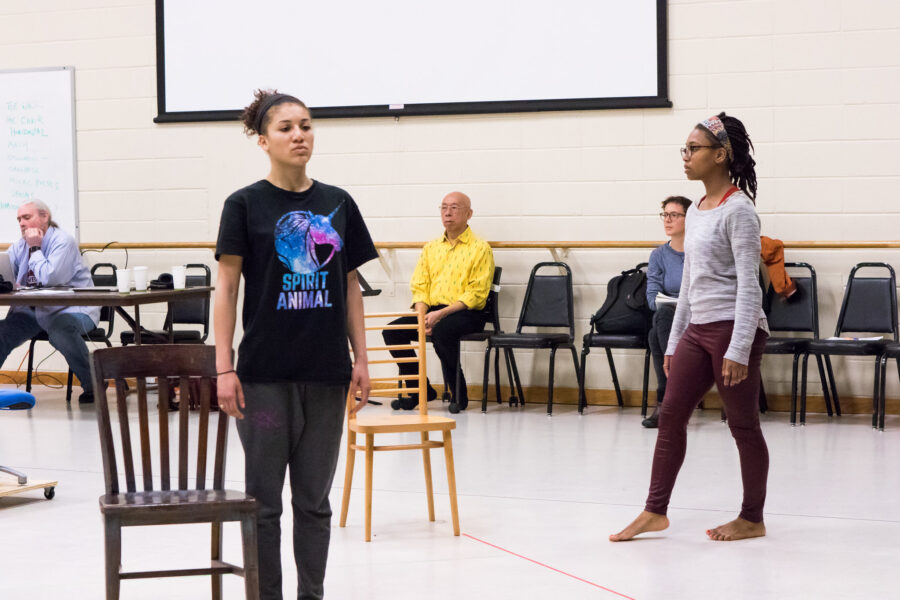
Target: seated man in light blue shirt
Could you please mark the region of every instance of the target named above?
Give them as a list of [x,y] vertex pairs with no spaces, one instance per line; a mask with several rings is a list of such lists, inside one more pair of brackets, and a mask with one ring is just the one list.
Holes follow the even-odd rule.
[[[83,261],[77,244],[72,236],[58,228],[47,205],[40,200],[32,199],[18,209],[17,219],[23,236],[9,247],[9,256],[16,279],[16,287],[56,286],[93,287],[90,271]],[[93,402],[93,390],[87,345],[82,336],[96,327],[99,320],[100,307],[37,307],[17,306],[10,309],[5,319],[0,320],[0,365],[7,358],[10,352],[42,331],[47,333],[51,345],[62,354],[81,383],[83,391],[79,399],[80,404]]]

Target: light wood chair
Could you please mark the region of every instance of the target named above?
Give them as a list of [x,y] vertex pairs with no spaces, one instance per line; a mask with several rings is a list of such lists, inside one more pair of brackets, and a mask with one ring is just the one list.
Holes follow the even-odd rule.
[[[455,537],[460,535],[451,434],[457,423],[451,418],[429,415],[427,410],[425,310],[415,312],[366,314],[366,331],[381,331],[387,329],[415,329],[418,333],[417,342],[406,345],[368,347],[369,365],[396,364],[403,362],[418,362],[418,376],[400,376],[410,386],[402,389],[409,393],[419,392],[418,415],[378,415],[350,414],[357,399],[348,393],[347,456],[340,524],[341,528],[346,526],[356,451],[365,452],[365,541],[371,541],[372,485],[374,453],[379,451],[422,450],[429,521],[435,521],[430,452],[434,448],[444,448],[453,529]],[[419,432],[421,442],[412,444],[375,445],[375,434]],[[372,377],[373,393],[386,396],[396,395],[400,390],[394,386],[388,389],[375,388],[379,384],[390,382],[396,384],[398,377]],[[417,358],[373,358],[373,355],[382,355],[394,350],[417,350]],[[417,323],[406,325],[389,325],[388,321],[398,317],[416,317]],[[443,440],[431,440],[428,435],[432,431],[441,431]],[[365,437],[365,444],[357,444],[357,433]],[[381,324],[372,325],[373,321]]]
[[[212,599],[222,598],[222,574],[230,573],[244,576],[246,599],[259,599],[257,539],[257,502],[242,492],[224,489],[225,461],[229,417],[221,410],[213,434],[212,486],[207,483],[210,428],[210,401],[216,379],[214,347],[202,345],[141,345],[97,350],[91,355],[106,493],[99,499],[105,533],[106,599],[119,599],[120,580],[163,577],[210,575]],[[211,523],[210,567],[131,572],[121,571],[122,526]],[[147,377],[155,377],[161,381],[178,377],[181,399],[176,431],[170,436],[169,424],[170,385],[160,385],[156,423],[150,423],[153,411],[148,405]],[[222,561],[222,522],[240,521],[243,544],[243,568]],[[115,441],[105,383],[113,379],[119,435]],[[129,416],[126,378],[137,378],[136,424]],[[199,412],[196,428],[189,423],[188,395],[199,396]],[[170,437],[177,448],[177,480],[173,481],[170,464]],[[152,445],[158,447],[158,477],[154,477]],[[119,488],[119,464],[125,468],[125,490]],[[132,449],[132,425],[137,425],[137,448]],[[196,463],[189,458],[189,445],[196,446]],[[190,476],[189,467],[194,467],[195,478]],[[197,440],[189,444],[189,433]]]

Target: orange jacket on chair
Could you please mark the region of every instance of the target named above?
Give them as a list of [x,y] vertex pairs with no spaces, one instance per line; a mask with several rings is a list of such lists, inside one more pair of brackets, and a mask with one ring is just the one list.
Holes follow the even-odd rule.
[[790,296],[797,290],[796,285],[787,274],[784,264],[784,245],[781,240],[773,239],[765,236],[761,236],[761,258],[767,269],[769,279],[773,288],[776,293],[785,298]]

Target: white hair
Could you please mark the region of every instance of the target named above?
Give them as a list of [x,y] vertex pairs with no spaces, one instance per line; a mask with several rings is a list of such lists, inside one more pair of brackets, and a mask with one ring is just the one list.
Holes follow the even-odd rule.
[[47,216],[49,226],[56,227],[58,228],[58,224],[53,220],[51,210],[49,206],[44,202],[39,199],[33,198],[22,204],[23,207],[29,204],[33,205],[37,210],[39,214]]

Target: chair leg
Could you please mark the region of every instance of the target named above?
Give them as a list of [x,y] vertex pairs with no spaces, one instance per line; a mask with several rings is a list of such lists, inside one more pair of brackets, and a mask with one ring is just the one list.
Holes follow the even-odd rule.
[[798,377],[798,366],[800,354],[796,352],[793,357],[792,368],[791,393],[790,418],[790,422],[792,427],[796,426],[797,408],[797,397],[798,389],[797,391]]
[[557,347],[553,346],[550,350],[549,378],[548,385],[548,397],[547,412],[548,416],[552,414],[553,397],[554,379],[555,357]]
[[495,392],[496,396],[496,400],[497,404],[502,404],[501,391],[500,371],[499,367],[500,361],[500,350],[498,349],[495,354],[494,359]]
[[620,408],[624,407],[624,403],[616,371],[611,349],[607,347],[608,348],[604,348],[606,353],[613,383],[617,398],[618,405]]
[[872,427],[877,430],[880,410],[880,405],[881,401],[879,392],[885,388],[886,382],[886,377],[885,375],[887,358],[883,356],[876,356],[875,361],[875,383],[873,387],[873,404]]
[[[435,521],[432,475],[430,456],[430,449],[426,447],[422,449],[426,489],[427,502],[429,521]],[[427,442],[429,438],[428,432],[421,432],[420,434],[423,444]]]
[[349,505],[354,468],[356,450],[351,447],[356,444],[356,432],[352,431],[348,431],[346,449],[346,462],[344,483],[341,512],[339,524],[340,527],[345,527],[346,523]]
[[826,409],[827,413],[829,417],[833,416],[833,411],[831,399],[831,395],[829,391],[829,381],[826,376],[821,355],[817,354],[815,355],[820,379],[822,386]]
[[578,408],[579,414],[582,414],[586,406],[586,358],[590,351],[589,347],[586,343],[582,349],[580,366],[579,389],[579,393]]
[[511,363],[513,375],[518,396],[518,403],[524,406],[526,400],[521,383],[519,374],[514,356],[514,352],[511,347],[509,350],[509,355]]
[[259,600],[259,564],[257,526],[257,519],[255,514],[245,515],[241,520],[241,531],[243,551],[244,585],[245,583],[245,596],[247,600]]
[[[886,404],[886,385],[883,385],[881,389],[880,400],[879,429],[884,432],[885,426]],[[886,380],[887,358],[885,357],[883,366],[882,367],[882,374],[883,380]],[[898,376],[900,376],[900,358],[896,359],[898,372]]]
[[453,530],[455,536],[460,536],[460,531],[457,498],[455,473],[453,456],[451,432],[448,429],[443,432],[443,441],[448,482],[448,491],[450,499]]
[[837,392],[836,383],[830,358],[827,354],[824,359],[831,390],[831,394],[834,405],[834,409],[837,416],[841,416],[842,415],[839,397]]
[[118,600],[120,592],[121,547],[121,523],[118,518],[106,516],[104,524],[105,536],[105,566],[106,588],[106,600]]
[[807,388],[807,372],[809,353],[804,353],[801,371],[801,381],[800,404],[800,422],[801,426],[805,426],[806,420],[806,410]]
[[67,385],[66,400],[67,404],[71,402],[72,393],[73,385],[73,375],[74,377],[73,371],[69,368],[67,378]]
[[503,351],[507,374],[510,391],[509,402],[509,406],[519,406],[519,398],[516,394],[516,390],[511,365],[511,353],[510,349],[504,349]]
[[26,378],[26,392],[30,393],[32,388],[33,366],[34,349],[36,340],[32,338],[29,348],[28,357],[28,362]]
[[[211,562],[222,561],[222,522],[213,522],[211,525]],[[221,600],[222,596],[222,573],[213,573],[211,576],[211,594],[212,600]]]
[[[488,343],[485,349],[483,378],[482,383],[482,413],[486,413],[487,407],[488,390],[489,382],[490,355],[493,347]],[[497,353],[501,350],[497,349]]]
[[[573,344],[570,348],[573,360],[573,363],[576,375],[576,381],[580,390],[582,387],[581,383],[582,375],[579,364],[577,352]],[[580,405],[580,399],[579,401],[579,407]]]
[[460,398],[459,391],[460,393],[461,373],[462,351],[462,344],[460,343],[458,351],[457,362],[455,372],[454,391],[453,398],[456,399]]
[[880,357],[880,369],[881,374],[880,381],[877,391],[875,410],[877,414],[876,418],[877,422],[876,424],[877,428],[883,431],[884,427],[884,407],[886,403],[886,386],[887,356]]
[[366,440],[365,480],[365,518],[364,523],[365,529],[364,533],[366,542],[371,541],[371,525],[372,503],[372,488],[373,470],[374,448],[374,435],[370,433],[365,434]]
[[[651,353],[649,348],[645,350],[643,377],[642,398],[642,416],[645,417],[648,409],[648,399],[649,377],[649,372]],[[663,399],[658,399],[657,403],[658,403]]]

